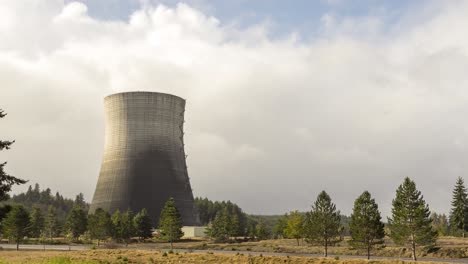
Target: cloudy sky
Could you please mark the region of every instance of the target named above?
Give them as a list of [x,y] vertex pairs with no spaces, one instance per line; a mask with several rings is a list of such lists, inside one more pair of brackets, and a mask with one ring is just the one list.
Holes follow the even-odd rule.
[[[219,1],[196,0],[190,1],[85,0],[78,2],[59,0],[0,0],[0,107],[10,114],[0,121],[1,139],[17,139],[12,150],[0,152],[0,160],[8,160],[7,171],[11,174],[35,182],[71,197],[80,191],[91,201],[99,172],[104,140],[103,97],[112,93],[136,90],[157,91],[175,94],[187,99],[185,147],[194,195],[237,202],[247,213],[278,214],[295,209],[308,210],[320,191],[326,189],[343,213],[350,213],[354,199],[365,190],[369,190],[379,203],[384,214],[388,216],[395,190],[407,175],[414,179],[433,210],[448,213],[452,186],[459,175],[468,180],[468,34],[468,1],[385,1],[381,0]],[[24,191],[28,186],[15,187],[15,192]]]

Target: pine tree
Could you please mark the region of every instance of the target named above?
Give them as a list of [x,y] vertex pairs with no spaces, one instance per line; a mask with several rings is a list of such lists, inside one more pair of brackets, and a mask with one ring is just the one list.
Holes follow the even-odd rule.
[[284,231],[284,233],[288,238],[292,238],[296,239],[297,244],[299,247],[299,239],[303,238],[304,232],[304,215],[300,214],[298,210],[291,212],[288,218],[287,217],[286,227]]
[[229,232],[229,236],[232,237],[236,238],[240,233],[240,221],[238,216],[234,210],[231,214],[230,219]]
[[143,208],[134,218],[133,220],[135,229],[135,233],[137,237],[138,235],[139,240],[143,240],[152,237],[152,223],[150,218],[145,208]]
[[79,236],[85,233],[87,229],[87,215],[83,208],[79,205],[75,204],[72,209],[67,216],[65,225],[66,229],[71,236],[73,240],[78,240]]
[[[10,192],[13,185],[18,185],[26,183],[27,181],[15,177],[7,174],[4,170],[4,166],[8,163],[6,162],[2,163],[0,163],[0,201],[6,200],[9,198],[8,193]],[[10,147],[14,142],[15,141],[4,141],[0,140],[0,151],[4,149],[8,150]],[[6,115],[2,109],[0,109],[0,119],[6,116]]]
[[162,209],[159,221],[159,228],[162,234],[162,238],[168,240],[171,245],[171,251],[173,248],[173,242],[179,240],[183,236],[182,227],[182,223],[180,214],[176,206],[174,199],[171,197],[165,204],[164,208]]
[[88,230],[91,238],[97,240],[97,246],[99,246],[101,240],[106,240],[111,234],[112,224],[111,219],[109,213],[100,208],[99,208],[94,212],[95,213],[88,216]]
[[3,223],[3,231],[4,235],[10,239],[14,240],[16,243],[16,249],[19,250],[19,244],[23,239],[23,238],[29,234],[30,218],[29,214],[26,209],[22,206],[14,206],[8,214],[6,218]]
[[74,205],[80,206],[81,208],[85,208],[86,206],[86,202],[85,202],[83,193],[79,193],[75,198],[74,203]]
[[222,210],[218,212],[215,217],[208,229],[208,236],[215,239],[215,241],[227,241],[229,238],[230,233],[229,229],[230,225],[230,217],[226,207]]
[[368,191],[364,191],[355,201],[353,211],[349,225],[351,236],[350,244],[356,248],[363,248],[367,250],[367,256],[370,260],[370,250],[376,245],[384,243],[383,238],[385,237],[384,226],[381,220],[381,216],[376,203]]
[[30,217],[30,233],[31,237],[38,238],[41,236],[41,233],[44,228],[45,221],[41,211],[39,208],[35,207],[32,210]]
[[424,200],[421,192],[416,189],[416,184],[407,177],[404,181],[398,188],[396,192],[396,198],[393,200],[392,217],[388,219],[388,224],[391,232],[390,236],[396,244],[403,245],[408,245],[412,251],[413,260],[417,261],[416,252],[416,246],[421,245],[431,245],[435,243],[437,236],[437,232],[432,229],[432,221],[430,218],[430,211],[428,206]]
[[324,256],[328,257],[328,246],[340,240],[339,238],[340,234],[340,212],[336,210],[336,205],[332,203],[329,195],[323,190],[318,196],[313,206],[311,211],[307,213],[306,217],[305,232],[307,242],[312,243],[318,243],[324,246]]
[[48,208],[48,212],[45,221],[44,231],[46,236],[49,237],[49,238],[51,242],[53,238],[56,234],[57,235],[58,228],[58,224],[56,212],[55,208],[53,206],[49,206]]
[[450,224],[452,231],[461,232],[463,237],[465,237],[465,233],[468,228],[467,224],[468,220],[467,209],[468,205],[467,190],[464,185],[464,180],[460,177],[459,177],[454,188],[453,193],[452,204],[451,202],[452,208],[450,214]]
[[122,215],[122,216],[120,232],[121,232],[121,238],[125,243],[127,247],[128,245],[128,244],[131,238],[135,234],[135,230],[133,222],[133,215],[132,211],[128,210]]
[[112,237],[115,241],[119,242],[122,238],[122,215],[119,209],[118,211],[117,209],[111,217],[112,225]]

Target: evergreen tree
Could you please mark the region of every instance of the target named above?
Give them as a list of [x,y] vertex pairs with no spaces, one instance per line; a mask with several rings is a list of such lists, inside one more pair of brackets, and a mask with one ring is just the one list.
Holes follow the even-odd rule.
[[122,238],[122,215],[119,209],[118,211],[115,211],[111,218],[112,224],[112,237],[115,241],[120,242]]
[[[218,212],[223,211],[225,207],[228,210],[229,216],[233,225],[230,229],[230,236],[246,236],[248,228],[247,225],[248,221],[248,217],[242,210],[239,206],[229,201],[221,201],[223,202],[215,201],[216,202],[211,201],[206,198],[201,198],[197,197],[194,201],[199,213],[201,224],[204,225],[212,224]],[[235,228],[238,219],[238,228]],[[234,231],[237,229],[239,231]]]
[[363,248],[367,250],[367,256],[370,260],[370,251],[375,245],[384,243],[383,238],[385,237],[384,226],[381,220],[381,216],[376,203],[368,191],[364,191],[355,201],[353,211],[349,225],[351,236],[350,244],[356,248]]
[[284,231],[285,235],[289,238],[295,238],[297,242],[298,247],[299,245],[299,239],[303,238],[304,232],[304,219],[303,215],[299,213],[300,212],[296,210],[296,211],[291,212],[288,218],[286,223],[286,227]]
[[96,209],[95,213],[88,216],[88,230],[91,238],[97,240],[97,246],[99,246],[101,240],[105,240],[111,235],[112,225],[111,219],[109,213],[100,208]]
[[67,231],[71,236],[73,240],[78,240],[79,236],[85,233],[87,229],[87,214],[80,205],[75,205],[67,216],[65,226]]
[[11,211],[12,207],[10,204],[5,204],[4,206],[0,206],[0,230],[2,230],[3,218],[4,220],[10,211]]
[[14,206],[8,214],[6,218],[3,223],[3,231],[4,235],[10,239],[14,240],[16,244],[16,249],[19,250],[19,244],[25,236],[29,235],[30,219],[29,214],[26,209],[22,206]]
[[318,196],[313,206],[311,211],[307,213],[306,218],[305,231],[306,241],[310,243],[317,243],[324,246],[324,256],[328,257],[328,246],[339,241],[340,231],[340,212],[336,210],[336,205],[332,203],[329,195],[323,190]]
[[218,211],[217,215],[215,216],[214,220],[211,224],[208,229],[208,236],[212,238],[216,241],[225,241],[229,239],[230,231],[230,218],[226,207],[222,211]]
[[140,239],[138,240],[142,240],[153,237],[152,236],[152,223],[150,218],[145,208],[143,208],[134,218],[133,220],[135,229],[135,235]]
[[159,228],[162,234],[162,238],[169,241],[171,245],[171,251],[173,248],[173,241],[177,241],[183,236],[182,227],[182,223],[180,214],[177,208],[173,198],[171,197],[165,204],[164,208],[162,209],[159,221]]
[[[26,183],[27,181],[15,177],[7,174],[4,170],[4,166],[8,163],[6,162],[2,163],[0,163],[0,201],[6,200],[9,198],[8,193],[10,192],[13,185],[18,185]],[[13,141],[4,141],[0,140],[0,151],[4,149],[9,149],[11,145],[15,142]],[[4,111],[0,109],[0,119],[6,116],[6,112],[5,114]]]
[[83,193],[79,193],[75,198],[74,203],[74,205],[79,206],[82,208],[85,208],[86,206],[86,202],[85,202]]
[[230,216],[229,235],[230,237],[234,237],[235,239],[239,234],[240,236],[240,224],[238,215],[234,212],[232,212]]
[[421,245],[430,245],[434,244],[437,237],[437,232],[432,229],[432,221],[430,218],[430,211],[428,206],[424,200],[421,192],[416,189],[416,184],[407,177],[404,181],[398,188],[396,192],[396,198],[393,200],[392,217],[388,219],[388,223],[390,230],[390,236],[396,244],[403,245],[409,245],[412,252],[412,257],[416,262],[416,246]]
[[51,242],[53,238],[58,232],[58,224],[56,212],[55,208],[53,206],[49,206],[48,208],[48,212],[45,220],[45,224],[44,228],[45,236],[49,237],[49,238]]
[[459,177],[454,188],[453,193],[452,204],[451,202],[452,208],[450,214],[450,225],[453,233],[462,232],[462,237],[465,237],[465,232],[467,231],[468,227],[467,225],[468,219],[467,209],[468,205],[467,190],[464,185],[464,180],[460,177]]
[[41,233],[44,228],[45,220],[40,209],[36,207],[34,207],[31,213],[30,218],[30,233],[31,237],[38,238],[41,236]]
[[126,246],[127,246],[131,238],[135,234],[135,230],[133,222],[133,215],[132,211],[128,210],[122,215],[122,216],[120,232],[121,232],[121,239],[125,242]]

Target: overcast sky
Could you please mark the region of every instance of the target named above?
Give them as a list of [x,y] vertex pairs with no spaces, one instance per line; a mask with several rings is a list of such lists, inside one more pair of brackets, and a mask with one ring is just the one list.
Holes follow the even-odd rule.
[[[468,15],[468,1],[383,1],[379,0],[277,1],[212,1],[196,0],[187,2],[119,0],[74,2],[57,0],[0,0],[0,107],[9,113],[0,123],[0,139],[17,139],[11,150],[0,152],[0,161],[8,160],[6,169],[9,173],[72,197],[81,191],[90,202],[99,173],[104,140],[103,97],[116,92],[139,90],[171,93],[187,99],[185,138],[189,172],[195,195],[236,202],[248,213],[281,214],[291,210],[308,210],[320,191],[327,190],[341,211],[349,215],[355,198],[366,189],[376,198],[384,215],[388,216],[397,186],[408,176],[415,180],[433,211],[448,213],[455,177],[468,175]],[[15,192],[24,191],[28,186],[15,187]]]

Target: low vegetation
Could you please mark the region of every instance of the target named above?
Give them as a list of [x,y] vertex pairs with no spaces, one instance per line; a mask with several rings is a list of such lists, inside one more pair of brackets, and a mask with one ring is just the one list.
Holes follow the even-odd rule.
[[[311,264],[315,263],[328,264],[348,264],[371,263],[366,260],[331,258],[317,258],[290,256],[274,256],[254,255],[237,253],[229,254],[218,254],[209,252],[205,253],[176,253],[153,251],[127,250],[90,250],[92,251],[74,252],[62,252],[26,251],[21,254],[15,254],[16,252],[9,251],[3,252],[0,256],[0,263],[20,263],[43,264],[91,264],[114,263],[199,263],[205,264],[224,263],[236,263],[243,264],[248,263],[265,264],[284,263]],[[397,260],[377,260],[371,262],[377,264],[403,264],[412,262]],[[419,262],[424,264],[430,262]]]

